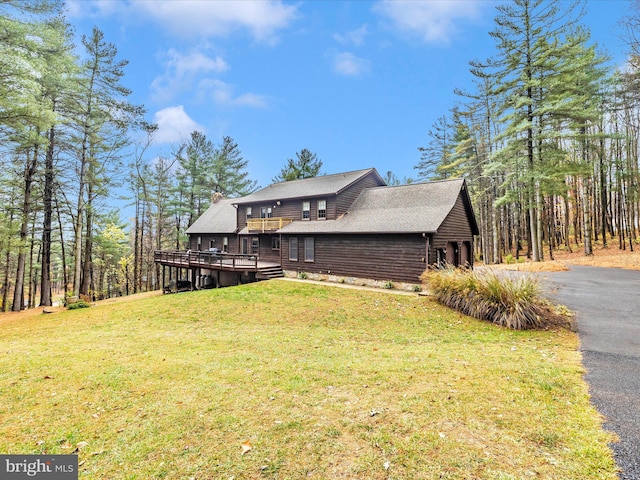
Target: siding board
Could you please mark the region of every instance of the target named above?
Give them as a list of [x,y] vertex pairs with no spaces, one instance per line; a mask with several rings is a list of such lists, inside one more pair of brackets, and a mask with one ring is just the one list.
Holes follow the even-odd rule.
[[[303,252],[299,251],[299,261],[289,261],[288,236],[283,235],[282,248],[282,265],[284,270],[302,271],[313,273],[356,277],[414,283],[420,283],[419,278],[426,268],[426,240],[419,234],[395,235],[315,235],[315,262],[303,262]],[[305,236],[298,235],[298,246],[303,245]]]

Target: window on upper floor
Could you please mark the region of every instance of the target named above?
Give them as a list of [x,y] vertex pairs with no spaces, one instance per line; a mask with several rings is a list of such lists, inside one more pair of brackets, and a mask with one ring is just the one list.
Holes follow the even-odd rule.
[[319,200],[318,203],[318,213],[317,218],[320,219],[326,219],[326,200]]
[[249,206],[247,207],[246,208],[246,218],[251,218],[252,214],[252,208],[253,207]]
[[302,206],[302,219],[306,219],[306,220],[310,219],[310,201],[303,201]]
[[261,207],[261,211],[260,216],[262,218],[271,218],[272,216],[272,208],[270,207]]

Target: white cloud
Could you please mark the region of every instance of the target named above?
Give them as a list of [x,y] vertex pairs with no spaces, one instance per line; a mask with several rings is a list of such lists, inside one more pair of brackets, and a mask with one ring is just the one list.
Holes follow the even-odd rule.
[[277,43],[277,32],[290,25],[298,16],[298,5],[285,4],[280,0],[121,0],[66,0],[67,14],[72,18],[103,18],[113,15],[128,23],[133,21],[140,22],[151,19],[166,31],[181,38],[206,37],[224,37],[237,30],[247,30],[258,42]]
[[211,97],[217,105],[228,106],[243,106],[257,108],[267,108],[267,100],[265,96],[253,93],[245,93],[234,97],[234,89],[233,85],[227,83],[216,79],[208,79],[201,81],[198,88],[200,93],[207,97]]
[[182,141],[188,139],[191,133],[196,130],[204,132],[204,128],[188,116],[181,104],[163,109],[155,113],[153,122],[158,125],[158,129],[154,136],[154,140],[159,144],[173,143],[177,143]]
[[370,63],[368,60],[360,58],[349,52],[343,52],[335,55],[333,59],[333,67],[335,72],[341,75],[348,76],[358,76],[369,71],[370,69]]
[[203,72],[207,73],[212,72],[222,72],[227,70],[228,66],[224,60],[218,56],[214,58],[209,57],[201,52],[197,51],[184,55],[174,49],[168,51],[169,60],[168,65],[176,71],[178,77]]
[[68,18],[81,18],[86,17],[95,18],[106,17],[118,13],[120,9],[125,4],[117,4],[120,2],[115,2],[108,0],[95,0],[91,1],[81,0],[66,0],[65,4],[66,12]]
[[392,25],[400,31],[416,36],[428,43],[448,43],[451,39],[460,29],[457,25],[460,20],[472,20],[479,17],[483,2],[467,0],[436,0],[424,1],[402,0],[381,0],[374,6],[373,10],[383,17],[391,21]]
[[344,34],[334,34],[333,38],[341,44],[359,46],[363,45],[364,40],[368,33],[368,27],[366,24],[356,29],[348,32]]
[[228,67],[227,63],[219,56],[211,57],[200,51],[194,51],[184,54],[175,49],[171,49],[163,55],[166,59],[164,73],[154,79],[151,85],[151,89],[157,101],[169,101],[180,92],[192,89],[193,85],[202,74],[219,73],[226,71]]
[[146,16],[155,20],[165,29],[181,37],[203,36],[208,37],[224,37],[237,30],[248,30],[257,41],[273,43],[277,40],[277,32],[286,27],[297,17],[298,5],[286,5],[280,0],[219,0],[215,1],[185,0],[177,1],[167,0],[157,1],[136,1],[131,3]]

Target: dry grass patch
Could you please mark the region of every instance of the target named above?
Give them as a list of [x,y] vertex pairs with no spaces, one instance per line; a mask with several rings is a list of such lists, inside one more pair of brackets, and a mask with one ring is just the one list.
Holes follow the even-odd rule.
[[566,265],[580,265],[630,269],[635,270],[640,270],[640,246],[635,245],[636,250],[632,251],[628,249],[622,250],[615,246],[610,246],[604,249],[600,244],[594,248],[593,255],[589,256],[585,256],[583,251],[579,249],[571,253],[561,251],[556,254],[556,260]]
[[478,319],[489,321],[497,325],[517,330],[538,329],[561,326],[570,327],[571,317],[563,314],[566,308],[562,307],[562,312],[543,297],[540,277],[526,274],[513,275],[506,272],[487,270],[472,271],[454,268],[426,270],[421,277],[427,285],[429,290],[440,303]]
[[640,270],[640,245],[636,245],[634,251],[628,250],[628,244],[626,250],[619,249],[617,245],[611,245],[604,249],[601,244],[595,244],[593,251],[593,255],[585,256],[581,246],[573,246],[572,253],[564,249],[554,251],[554,260],[547,260],[539,262],[533,262],[522,257],[519,262],[496,264],[477,264],[481,269],[486,268],[498,270],[508,270],[528,272],[551,272],[568,270],[571,265],[579,265],[629,269],[636,270]]
[[0,331],[0,451],[11,453],[69,453],[78,450],[82,479],[205,479],[312,478],[407,479],[616,478],[615,465],[607,443],[612,437],[601,429],[601,419],[590,404],[575,335],[565,331],[525,332],[509,331],[457,314],[425,298],[280,281],[273,281],[231,288],[164,296],[45,315],[16,317],[3,322]]
[[508,263],[485,265],[480,264],[479,269],[518,271],[521,272],[548,272],[567,271],[569,268],[566,263],[555,260],[553,261],[545,261],[537,262],[527,261],[515,263]]

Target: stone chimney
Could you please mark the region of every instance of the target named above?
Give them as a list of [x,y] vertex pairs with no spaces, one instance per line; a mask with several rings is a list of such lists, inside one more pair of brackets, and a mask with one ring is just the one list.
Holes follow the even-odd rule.
[[224,196],[222,193],[215,191],[211,196],[211,203],[214,204],[218,202],[220,200],[224,198]]

